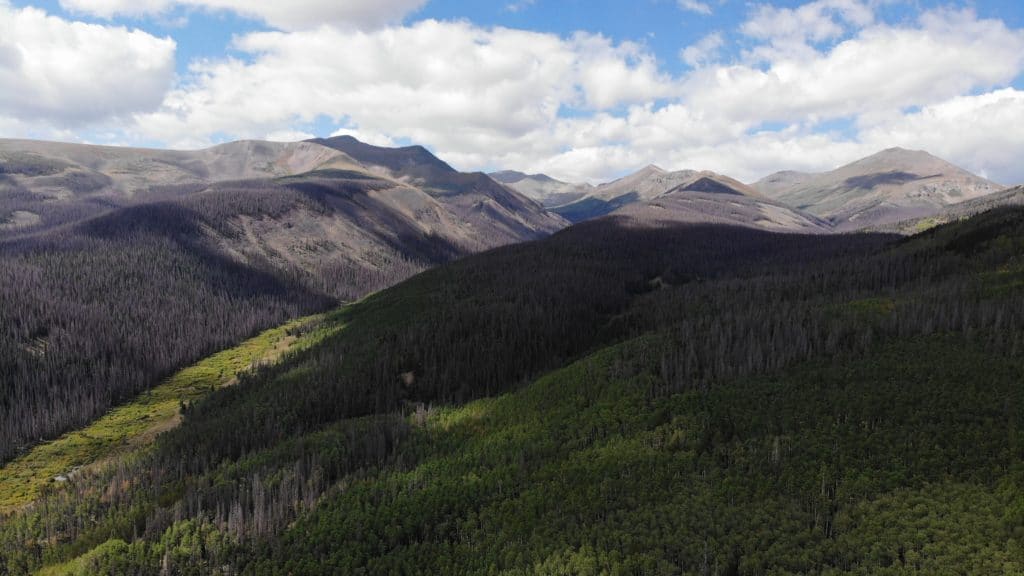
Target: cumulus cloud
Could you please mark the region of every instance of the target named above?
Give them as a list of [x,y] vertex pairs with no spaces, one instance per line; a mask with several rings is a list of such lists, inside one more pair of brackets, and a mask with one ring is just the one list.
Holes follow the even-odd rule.
[[672,95],[677,86],[659,72],[655,59],[634,43],[614,44],[605,37],[583,33],[568,38],[504,28],[483,29],[464,22],[425,21],[410,26],[347,32],[326,28],[296,33],[262,32],[236,38],[235,47],[252,58],[194,62],[190,80],[169,94],[160,110],[138,116],[139,127],[147,137],[186,146],[203,143],[196,138],[216,133],[251,137],[324,116],[361,131],[407,138],[458,153],[471,149],[499,153],[519,145],[519,138],[554,123],[566,105],[591,111]]
[[711,7],[705,2],[698,0],[677,0],[677,3],[680,8],[684,10],[704,15],[710,15],[712,11]]
[[278,130],[264,135],[262,139],[273,142],[296,142],[315,138],[316,135],[300,130]]
[[295,30],[315,28],[325,24],[359,28],[376,27],[399,21],[425,4],[426,0],[244,0],[60,0],[61,6],[70,11],[107,18],[120,15],[137,16],[162,13],[176,7],[207,10],[225,10],[262,21],[273,27],[285,30]]
[[925,149],[941,157],[956,158],[964,167],[1007,184],[1024,183],[1024,166],[1020,161],[1024,146],[1024,133],[1014,127],[1024,126],[1024,91],[1006,88],[982,94],[956,97],[900,117],[896,120],[865,128],[861,136],[866,145],[876,147],[891,145]]
[[517,0],[517,1],[506,3],[505,9],[510,12],[517,13],[525,10],[530,7],[534,4],[536,0]]
[[722,34],[718,32],[714,32],[704,37],[696,43],[681,50],[680,57],[683,61],[692,67],[698,67],[706,65],[714,61],[724,44],[724,40]]
[[863,0],[817,0],[794,8],[779,8],[769,4],[759,5],[751,18],[742,25],[742,32],[751,37],[778,43],[811,41],[819,42],[836,38],[842,36],[850,26],[863,27],[871,23],[874,18],[873,9]]
[[[1024,137],[1007,128],[1024,122],[1024,104],[1018,91],[1000,88],[1018,77],[1024,67],[1024,34],[996,20],[980,20],[972,11],[940,10],[923,13],[917,22],[899,27],[875,22],[871,14],[858,11],[858,2],[817,2],[809,13],[829,12],[857,30],[853,34],[835,36],[833,42],[801,52],[775,51],[765,66],[754,62],[723,65],[708,64],[704,54],[721,49],[720,37],[711,36],[681,52],[682,59],[699,68],[685,79],[682,99],[660,107],[636,106],[620,117],[575,119],[566,132],[576,135],[569,150],[526,166],[533,171],[553,170],[563,174],[596,174],[623,166],[630,170],[652,161],[668,167],[709,168],[751,181],[778,169],[825,170],[894,145],[926,149],[1002,182],[1024,182],[1024,169],[1016,159],[1024,150]],[[582,138],[596,133],[581,124],[616,128],[601,137]],[[842,120],[847,129],[820,128],[832,120]],[[782,129],[761,129],[766,124],[786,126]],[[763,16],[764,8],[755,10],[754,19]]]
[[15,8],[5,1],[0,1],[0,93],[0,116],[16,117],[23,122],[46,121],[58,127],[79,125],[126,116],[134,112],[157,108],[173,84],[176,43],[171,38],[159,38],[138,30],[69,21],[49,15],[35,7]]
[[977,20],[971,12],[940,11],[926,14],[917,27],[908,28],[879,25],[864,29],[855,37],[807,57],[776,56],[766,68],[750,64],[739,64],[700,71],[688,79],[689,102],[696,107],[715,108],[736,118],[752,121],[799,121],[874,114],[937,102],[977,89],[984,89],[1012,81],[1024,66],[1024,34],[1017,30],[1010,30],[1001,21]]

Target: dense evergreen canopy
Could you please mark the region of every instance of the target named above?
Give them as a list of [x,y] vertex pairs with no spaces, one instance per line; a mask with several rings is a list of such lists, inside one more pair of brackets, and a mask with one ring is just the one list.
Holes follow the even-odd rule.
[[333,314],[325,321],[345,327],[318,344],[187,407],[183,425],[159,437],[152,448],[57,486],[37,503],[0,521],[0,568],[17,575],[51,564],[57,573],[386,574],[904,574],[1019,573],[1024,571],[1024,452],[1020,437],[1024,408],[1024,210],[997,210],[908,239],[880,235],[798,236],[716,226],[682,226],[614,219],[585,223],[538,242],[497,249],[431,270]]

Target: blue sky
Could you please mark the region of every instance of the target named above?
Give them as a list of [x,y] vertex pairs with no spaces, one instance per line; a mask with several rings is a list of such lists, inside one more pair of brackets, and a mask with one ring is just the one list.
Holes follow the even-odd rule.
[[847,0],[593,0],[468,2],[453,0],[300,0],[290,3],[232,0],[0,0],[0,63],[0,81],[13,88],[0,97],[0,137],[30,137],[103,143],[192,148],[240,138],[295,139],[346,132],[379,144],[423,143],[461,169],[516,169],[547,172],[564,179],[599,181],[653,162],[668,168],[708,168],[750,180],[777,169],[825,169],[892,145],[926,149],[1003,182],[1023,181],[1024,138],[1006,127],[1024,119],[1024,3],[1015,1]]

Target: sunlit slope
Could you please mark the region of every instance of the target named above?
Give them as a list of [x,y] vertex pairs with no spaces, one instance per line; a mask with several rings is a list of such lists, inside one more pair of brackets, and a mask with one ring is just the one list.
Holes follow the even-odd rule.
[[41,444],[0,468],[0,513],[32,501],[48,486],[69,481],[83,468],[124,456],[133,451],[146,449],[156,436],[180,424],[182,407],[198,401],[218,388],[235,383],[240,373],[277,360],[284,354],[308,347],[320,338],[341,328],[337,325],[324,324],[325,314],[300,319],[266,331],[236,347],[220,352],[178,372],[163,383],[126,404],[117,407],[82,429],[68,433],[53,441]]

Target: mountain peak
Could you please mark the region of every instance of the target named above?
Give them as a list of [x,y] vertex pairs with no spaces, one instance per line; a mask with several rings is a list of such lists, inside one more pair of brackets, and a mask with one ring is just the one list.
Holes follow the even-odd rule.
[[776,174],[758,183],[758,188],[771,197],[802,208],[818,216],[830,219],[841,229],[855,229],[889,224],[897,221],[934,215],[947,206],[998,191],[1004,187],[974,174],[926,151],[891,147],[828,172],[803,175]]
[[875,154],[875,156],[904,156],[935,157],[927,151],[921,150],[916,150],[899,147],[890,147]]
[[488,174],[493,179],[504,184],[510,184],[518,182],[529,177],[528,175],[522,172],[513,170],[503,170]]
[[923,150],[914,150],[897,147],[891,147],[841,167],[836,172],[846,170],[876,172],[898,171],[925,176],[962,171],[962,169],[941,158]]
[[365,143],[349,135],[342,135],[329,138],[318,138],[309,141],[341,151],[360,162],[384,167],[394,172],[400,173],[411,172],[417,175],[425,171],[445,173],[453,173],[457,171],[421,145],[414,145],[397,148],[380,147]]
[[528,174],[520,171],[512,170],[503,170],[488,174],[493,179],[504,184],[513,184],[525,180],[531,180],[544,183],[565,184],[543,173]]

